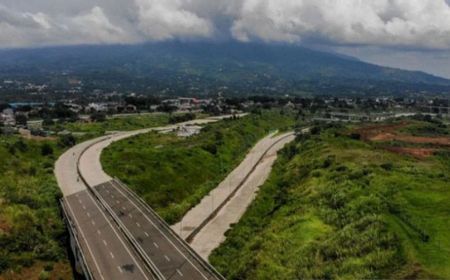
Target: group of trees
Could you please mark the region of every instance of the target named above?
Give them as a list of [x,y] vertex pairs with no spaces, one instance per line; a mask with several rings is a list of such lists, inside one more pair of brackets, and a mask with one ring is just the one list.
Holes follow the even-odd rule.
[[[21,268],[33,266],[37,262],[43,262],[52,267],[52,263],[67,260],[65,247],[66,237],[65,227],[59,213],[58,204],[60,192],[53,175],[53,163],[60,150],[54,141],[39,142],[26,140],[13,136],[1,136],[0,147],[0,204],[0,274],[8,270],[14,270],[17,276]],[[37,279],[39,275],[32,275],[32,279]],[[69,266],[68,261],[65,266]]]

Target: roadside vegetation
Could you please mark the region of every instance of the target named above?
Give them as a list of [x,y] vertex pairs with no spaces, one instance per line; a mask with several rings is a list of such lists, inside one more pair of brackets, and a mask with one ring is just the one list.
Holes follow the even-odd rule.
[[[312,129],[312,135],[298,137],[296,141],[282,150],[269,179],[261,188],[256,198],[243,217],[227,234],[227,239],[210,257],[210,262],[228,279],[446,279],[450,278],[450,162],[450,147],[441,143],[432,145],[433,152],[427,155],[399,152],[388,148],[406,144],[418,149],[423,145],[431,146],[417,138],[406,138],[405,132],[419,131],[422,136],[448,135],[449,127],[437,122],[414,121],[405,123],[393,131],[388,123],[389,133],[382,137],[366,138],[361,133],[369,129],[341,126],[318,126]],[[384,136],[392,134],[399,137],[396,141]]]
[[283,130],[294,127],[295,114],[289,111],[271,110],[263,110],[239,119],[226,120],[207,125],[199,134],[188,138],[180,138],[173,134],[159,134],[155,132],[135,137],[114,143],[102,153],[102,165],[107,173],[120,179],[127,184],[135,191],[169,223],[175,223],[192,207],[196,205],[210,190],[217,186],[232,169],[239,164],[251,147],[260,139],[270,132],[278,129]]
[[80,121],[72,122],[68,122],[60,124],[53,124],[50,128],[56,131],[61,131],[66,130],[70,132],[91,134],[97,136],[109,131],[119,131],[117,130],[126,131],[169,124],[170,118],[169,114],[163,113],[154,113],[152,114],[147,114],[107,118],[100,118],[88,123]]
[[64,224],[60,216],[58,205],[58,200],[61,195],[53,174],[54,163],[63,149],[64,142],[50,141],[40,141],[26,140],[16,136],[0,136],[0,279],[51,279],[59,279],[71,279],[72,273],[68,259],[65,245],[66,237],[66,232]]
[[172,122],[183,121],[197,117],[189,114],[153,114],[138,116],[130,116],[108,119],[91,123],[79,123],[51,124],[75,132],[85,132],[86,135],[74,137],[71,133],[55,137],[33,137],[29,139],[16,135],[0,135],[0,280],[35,279],[72,279],[72,269],[68,260],[66,228],[60,214],[59,201],[62,195],[54,177],[53,171],[55,162],[64,151],[78,142],[104,133],[111,130],[129,130],[155,126],[165,125]]

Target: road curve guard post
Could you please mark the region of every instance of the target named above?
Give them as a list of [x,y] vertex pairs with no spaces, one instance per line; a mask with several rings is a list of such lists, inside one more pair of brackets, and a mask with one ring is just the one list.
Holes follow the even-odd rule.
[[77,230],[72,221],[68,213],[63,199],[61,199],[60,202],[61,207],[64,221],[67,226],[69,233],[69,238],[70,246],[72,250],[74,256],[75,262],[75,268],[78,273],[84,275],[86,280],[94,280],[94,278],[88,266],[87,267],[87,262],[83,253],[81,247],[78,237]]

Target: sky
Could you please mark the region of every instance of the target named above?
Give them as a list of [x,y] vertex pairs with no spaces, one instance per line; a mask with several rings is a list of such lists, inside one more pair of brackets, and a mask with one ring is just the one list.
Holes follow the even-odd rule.
[[0,0],[0,48],[30,47],[59,45],[136,43],[151,41],[184,40],[233,40],[243,42],[253,42],[299,44],[354,56],[366,61],[378,64],[414,70],[420,70],[450,78],[450,0],[31,0]]

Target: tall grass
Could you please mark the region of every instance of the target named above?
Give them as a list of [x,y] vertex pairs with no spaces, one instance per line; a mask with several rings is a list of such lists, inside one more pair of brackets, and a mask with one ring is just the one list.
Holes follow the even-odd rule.
[[341,135],[344,128],[319,130],[316,135],[300,138],[283,150],[268,181],[262,186],[260,192],[239,223],[228,232],[226,241],[210,255],[210,261],[229,279],[411,279],[450,278],[450,235],[448,229],[450,225],[450,190],[448,186],[450,165],[438,156],[422,162],[409,157],[392,154],[370,144]]

